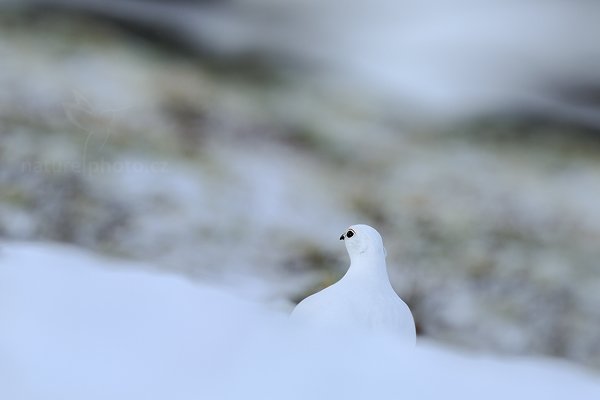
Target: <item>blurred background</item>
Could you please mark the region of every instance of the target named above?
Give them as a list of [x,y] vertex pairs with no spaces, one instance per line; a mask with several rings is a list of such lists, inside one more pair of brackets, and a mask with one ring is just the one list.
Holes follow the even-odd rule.
[[366,223],[378,228],[385,240],[392,285],[413,310],[420,335],[451,345],[506,354],[555,356],[600,368],[600,24],[600,3],[584,0],[506,1],[312,0],[282,2],[274,0],[24,0],[0,2],[0,234],[4,240],[60,241],[117,257],[140,260],[199,281],[227,286],[233,291],[289,311],[293,303],[340,278],[349,263],[338,236],[349,224]]

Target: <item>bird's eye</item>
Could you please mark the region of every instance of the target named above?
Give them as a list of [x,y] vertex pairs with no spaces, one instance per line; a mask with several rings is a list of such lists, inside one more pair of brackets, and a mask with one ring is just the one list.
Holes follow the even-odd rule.
[[346,237],[350,238],[354,236],[354,231],[352,230],[348,230],[346,234]]

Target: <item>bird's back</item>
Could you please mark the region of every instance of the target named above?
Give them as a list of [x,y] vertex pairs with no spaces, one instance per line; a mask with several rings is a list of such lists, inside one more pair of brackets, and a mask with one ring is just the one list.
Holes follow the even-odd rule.
[[377,290],[361,285],[354,285],[351,281],[343,279],[333,285],[306,298],[296,306],[291,316],[294,321],[319,329],[338,330],[345,332],[367,332],[399,335],[413,343],[416,339],[413,317],[408,307],[391,288],[382,288]]

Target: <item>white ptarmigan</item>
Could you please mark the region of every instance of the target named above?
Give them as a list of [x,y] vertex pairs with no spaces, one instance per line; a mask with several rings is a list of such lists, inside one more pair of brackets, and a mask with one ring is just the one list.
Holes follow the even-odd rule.
[[386,264],[386,253],[380,234],[372,227],[360,224],[350,226],[339,239],[344,240],[351,262],[348,271],[338,282],[306,298],[297,305],[290,316],[295,321],[310,326],[354,332],[369,331],[400,336],[408,344],[414,344],[416,340],[416,331],[413,317],[409,308],[394,291],[389,280]]

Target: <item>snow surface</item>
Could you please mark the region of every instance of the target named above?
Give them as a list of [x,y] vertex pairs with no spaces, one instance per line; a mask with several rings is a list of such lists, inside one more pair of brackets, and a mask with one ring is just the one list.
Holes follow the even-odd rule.
[[389,336],[354,336],[330,338],[291,329],[286,315],[235,297],[220,290],[193,283],[175,276],[145,273],[138,265],[103,258],[68,247],[38,243],[4,243],[0,256],[0,399],[240,399],[370,398],[385,399],[471,398],[504,399],[538,398],[551,399],[597,399],[600,394],[600,378],[567,363],[543,359],[513,359],[458,353],[421,340],[417,349],[405,349]]

